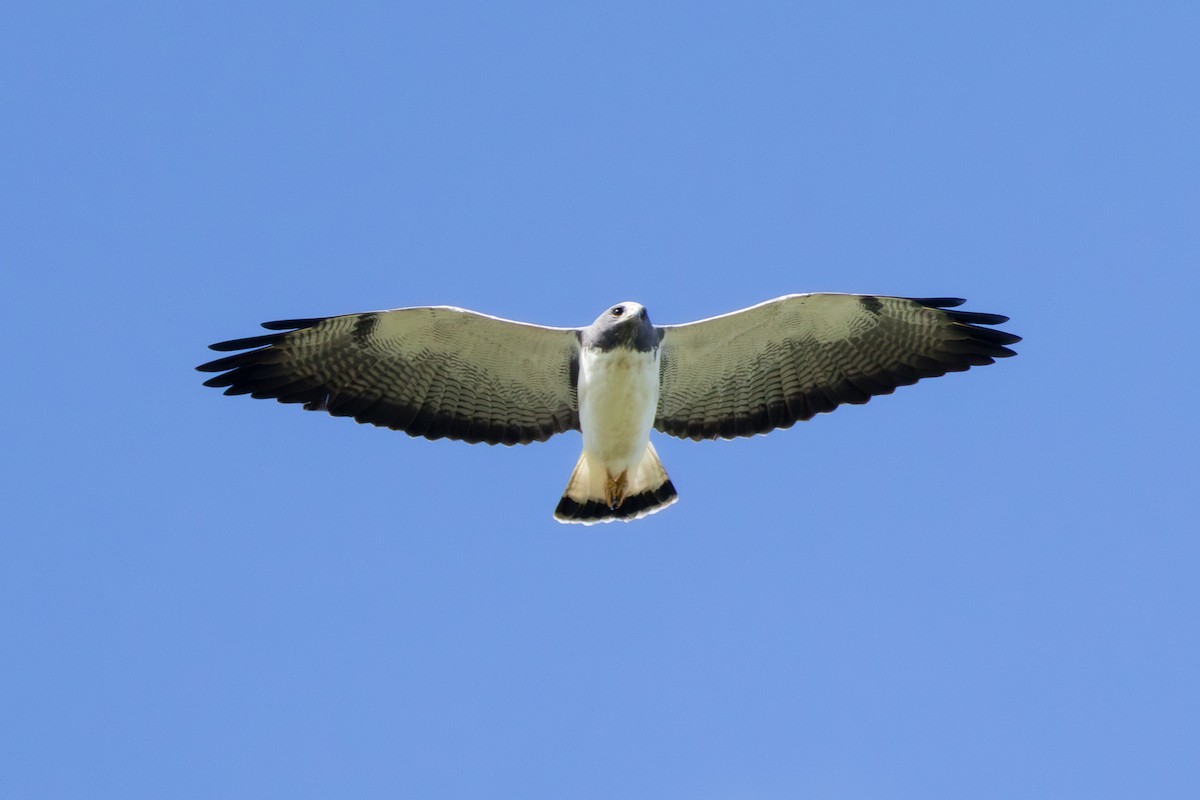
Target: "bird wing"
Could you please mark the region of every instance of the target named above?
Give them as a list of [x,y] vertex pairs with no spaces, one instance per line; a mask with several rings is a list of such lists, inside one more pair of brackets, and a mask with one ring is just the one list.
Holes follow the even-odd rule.
[[202,364],[197,370],[220,373],[204,385],[225,388],[225,394],[243,394],[290,403],[427,438],[447,438],[507,445],[544,440],[557,433],[578,428],[576,381],[580,343],[578,330],[535,326],[450,307],[417,307],[330,317],[269,322],[262,325],[275,333],[213,344],[210,348],[220,351],[249,350]]
[[661,382],[655,427],[666,434],[695,440],[747,436],[787,427],[844,403],[859,404],[920,379],[993,363],[994,359],[1016,355],[1008,346],[1021,338],[989,327],[1008,320],[1000,315],[949,310],[965,301],[954,298],[905,298],[844,294],[817,293],[790,295],[724,315],[682,325],[661,327]]

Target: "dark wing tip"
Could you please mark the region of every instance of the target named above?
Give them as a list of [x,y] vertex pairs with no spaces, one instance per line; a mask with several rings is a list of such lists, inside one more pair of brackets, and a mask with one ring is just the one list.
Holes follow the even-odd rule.
[[244,350],[268,346],[276,343],[285,334],[279,333],[252,337],[248,337],[220,342],[209,345],[209,349],[221,352]]
[[[290,332],[315,326],[328,318],[308,318],[306,319],[280,320],[261,323],[261,327],[278,333],[234,339],[210,344],[209,349],[220,352],[228,352],[269,347],[276,344]],[[230,369],[239,364],[235,362],[231,363],[231,359],[218,359],[195,367],[200,372],[215,372]]]
[[295,330],[312,327],[324,321],[326,317],[314,318],[283,320],[270,321],[261,323],[261,327],[270,330],[284,331]]
[[255,354],[262,351],[254,350],[249,352],[237,353],[207,362],[196,367],[196,371],[207,372],[223,372],[255,363]]
[[978,339],[989,343],[1001,346],[1009,345],[1021,342],[1023,337],[1003,331],[994,329],[984,328],[972,325],[970,327],[974,336]]
[[1014,344],[1023,340],[1020,336],[991,328],[981,327],[1007,323],[1010,318],[1004,315],[989,313],[949,310],[963,304],[966,300],[959,298],[905,298],[911,301],[930,308],[938,309],[953,321],[969,329],[975,341],[990,346],[987,354],[996,357],[1009,357],[1017,354],[1003,345]]
[[1003,315],[977,312],[957,311],[945,310],[947,316],[956,321],[970,324],[983,325],[994,325],[1003,323],[1009,321],[1010,317]]
[[936,298],[903,298],[924,306],[943,309],[956,307],[962,305],[967,301],[963,298],[945,297],[938,297]]

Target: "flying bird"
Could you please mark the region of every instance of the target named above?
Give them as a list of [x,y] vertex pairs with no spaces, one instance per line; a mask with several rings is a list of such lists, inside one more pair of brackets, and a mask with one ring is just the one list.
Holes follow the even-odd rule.
[[210,345],[216,351],[244,351],[205,363],[196,369],[219,374],[204,382],[229,394],[274,399],[418,436],[510,445],[541,441],[570,429],[582,432],[582,451],[553,516],[561,522],[589,524],[642,518],[675,502],[678,496],[650,440],[650,429],[692,440],[746,437],[793,425],[845,403],[860,404],[901,386],[1012,356],[1020,337],[989,327],[1008,321],[1006,316],[955,310],[962,299],[814,293],[789,295],[723,315],[679,325],[654,326],[642,304],[627,301],[609,307],[587,328],[554,328],[513,321],[454,307],[421,307],[262,323],[272,333]]

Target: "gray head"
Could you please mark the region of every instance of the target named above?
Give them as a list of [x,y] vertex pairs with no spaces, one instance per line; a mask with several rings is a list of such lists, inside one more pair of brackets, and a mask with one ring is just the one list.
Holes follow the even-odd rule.
[[648,352],[658,346],[660,335],[652,324],[644,307],[639,303],[627,301],[612,306],[603,313],[588,327],[582,330],[581,339],[582,347],[593,347],[605,351],[618,347],[624,347],[644,352]]

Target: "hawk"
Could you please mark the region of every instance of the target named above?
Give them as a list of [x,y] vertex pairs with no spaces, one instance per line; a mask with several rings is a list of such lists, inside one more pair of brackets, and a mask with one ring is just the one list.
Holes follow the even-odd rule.
[[650,440],[650,429],[692,440],[747,437],[790,426],[845,403],[860,404],[907,384],[1011,357],[1018,336],[990,327],[1008,321],[1006,316],[956,310],[963,299],[812,293],[788,295],[723,315],[679,325],[654,326],[642,304],[627,301],[609,307],[587,328],[554,328],[513,321],[454,307],[421,307],[262,323],[272,333],[211,344],[216,351],[243,351],[205,363],[196,369],[219,374],[204,383],[230,394],[272,399],[431,439],[445,438],[508,445],[540,441],[572,429],[582,433],[582,452],[553,516],[561,522],[589,524],[642,518],[675,502],[678,496]]

